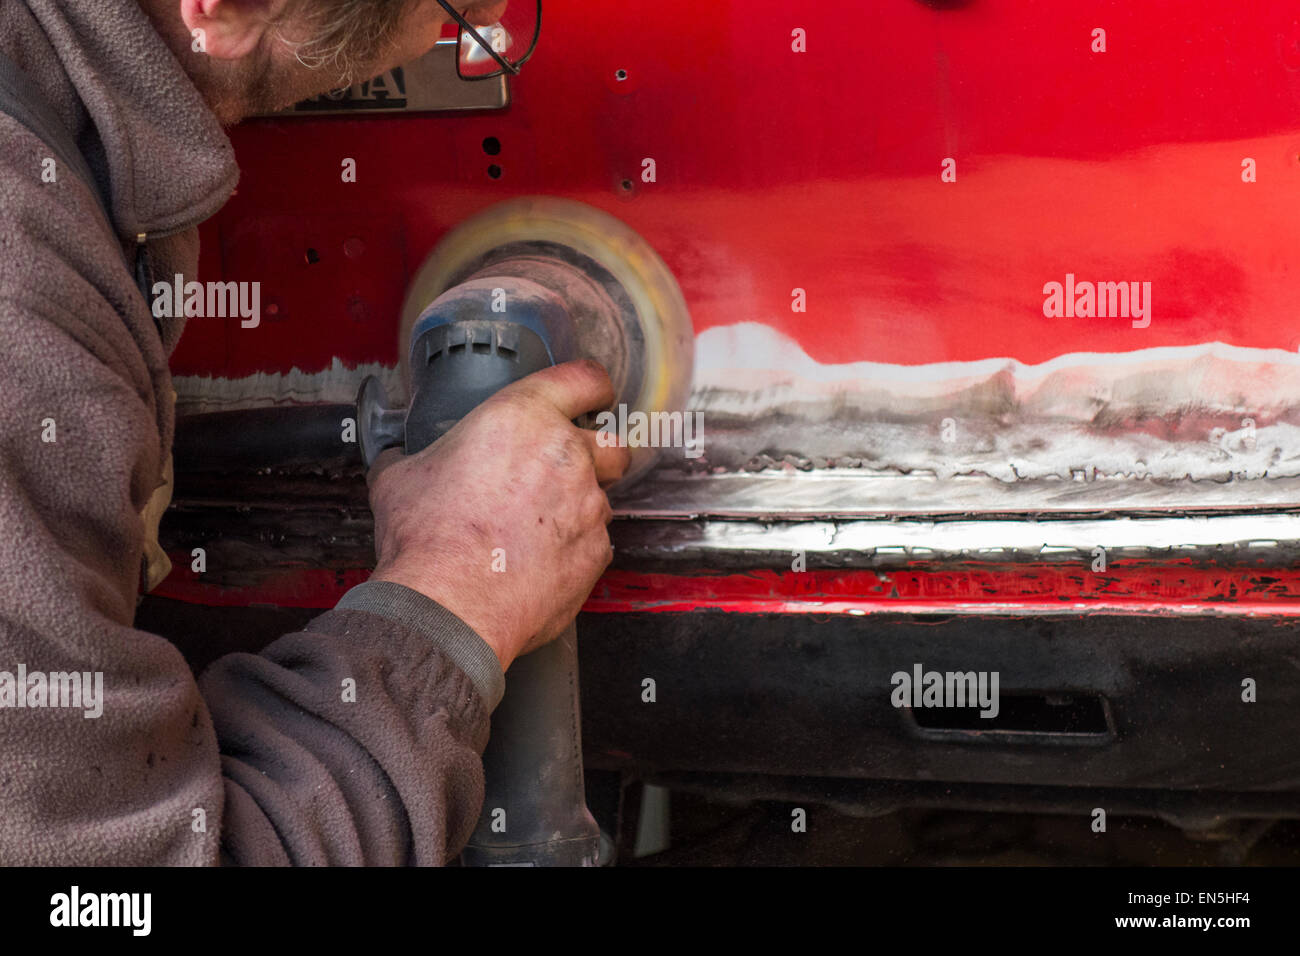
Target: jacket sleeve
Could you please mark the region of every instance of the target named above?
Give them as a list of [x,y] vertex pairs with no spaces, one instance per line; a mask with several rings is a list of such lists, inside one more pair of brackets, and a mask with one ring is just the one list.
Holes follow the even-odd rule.
[[25,166],[36,167],[39,145],[27,141],[0,160],[25,164],[17,173],[0,168],[0,494],[0,864],[373,864],[442,864],[468,838],[482,801],[481,752],[503,680],[491,650],[467,626],[433,602],[398,585],[371,583],[352,590],[340,605],[257,654],[219,658],[197,682],[171,642],[133,627],[144,537],[141,513],[159,480],[170,439],[171,408],[159,408],[158,394],[171,395],[165,357],[146,307],[112,246],[88,233],[90,201],[49,201],[71,186],[42,186]]
[[[364,583],[299,633],[285,635],[259,655],[233,654],[214,661],[197,685],[183,657],[167,640],[132,628],[143,540],[142,509],[159,456],[153,416],[140,397],[87,349],[47,319],[0,301],[0,393],[0,592],[0,863],[89,864],[215,863],[220,845],[228,862],[259,864],[441,863],[469,838],[482,801],[481,753],[504,680],[490,647],[454,615],[416,592],[387,582]],[[25,674],[85,674],[88,694],[101,674],[103,698],[87,707],[19,706],[14,687],[6,697],[5,673],[17,678],[20,664]]]
[[212,715],[221,749],[226,801],[223,822],[223,861],[249,864],[440,863],[463,847],[475,825],[483,798],[482,750],[487,738],[487,713],[499,700],[504,686],[499,664],[489,646],[453,614],[415,591],[384,581],[353,587],[334,610],[317,617],[304,632],[283,636],[259,655],[231,654],[211,664],[199,684]]

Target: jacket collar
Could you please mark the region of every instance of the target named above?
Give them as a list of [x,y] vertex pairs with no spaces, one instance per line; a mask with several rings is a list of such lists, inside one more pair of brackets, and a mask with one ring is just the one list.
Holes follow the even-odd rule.
[[60,62],[79,104],[71,111],[82,121],[74,132],[96,174],[106,177],[111,186],[111,218],[122,237],[166,235],[191,228],[214,214],[227,201],[237,182],[238,170],[231,144],[215,116],[136,0],[25,0]]

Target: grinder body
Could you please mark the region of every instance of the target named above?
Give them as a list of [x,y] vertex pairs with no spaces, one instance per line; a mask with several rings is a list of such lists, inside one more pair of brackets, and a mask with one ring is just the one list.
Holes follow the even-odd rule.
[[[359,394],[357,421],[362,453],[368,467],[385,447],[403,447],[411,455],[434,442],[476,406],[509,383],[548,366],[581,357],[598,360],[609,373],[616,397],[613,407],[648,413],[683,410],[689,395],[694,346],[693,327],[682,294],[669,269],[645,240],[618,219],[585,204],[545,197],[523,197],[492,206],[453,229],[423,263],[410,286],[402,312],[403,382],[411,398],[407,408],[391,408],[378,379],[367,379]],[[504,697],[492,717],[491,737],[484,754],[486,796],[480,822],[462,857],[468,865],[594,865],[599,845],[599,829],[585,805],[575,631],[572,624],[560,638],[512,663]],[[655,467],[657,448],[631,447],[629,468],[618,485],[626,487]]]
[[[485,798],[480,821],[461,858],[466,865],[580,866],[596,864],[600,830],[585,804],[578,689],[576,629],[572,623],[557,640],[516,660],[509,670],[508,691],[492,716],[491,736],[484,754]],[[577,357],[572,320],[559,296],[545,287],[520,276],[489,275],[472,278],[449,289],[426,309],[413,329],[410,357],[412,399],[406,410],[388,408],[377,379],[367,379],[358,402],[362,449],[368,466],[385,447],[403,446],[412,455],[436,441],[458,421],[498,390],[531,373]]]

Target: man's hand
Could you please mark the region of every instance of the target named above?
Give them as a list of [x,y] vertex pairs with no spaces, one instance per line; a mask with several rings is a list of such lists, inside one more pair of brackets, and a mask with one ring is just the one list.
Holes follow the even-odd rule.
[[629,465],[627,448],[598,446],[595,432],[571,424],[580,414],[608,407],[615,397],[608,375],[597,362],[582,360],[539,371],[497,392],[430,447],[408,458],[395,449],[380,455],[369,475],[378,564],[371,580],[399,582],[437,601],[471,626],[495,650],[504,671],[514,658],[558,636],[574,617],[613,556],[607,529],[612,513],[603,487],[618,479]]

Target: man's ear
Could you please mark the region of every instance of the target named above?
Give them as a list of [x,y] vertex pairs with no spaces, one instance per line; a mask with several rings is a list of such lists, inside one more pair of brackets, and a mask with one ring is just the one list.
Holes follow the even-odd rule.
[[[481,0],[468,6],[462,14],[470,24],[477,26],[486,26],[500,22],[501,18],[509,0]],[[515,0],[515,2],[526,2],[526,0]]]
[[243,58],[253,52],[261,41],[270,23],[282,13],[286,0],[180,0],[181,17],[192,37],[192,49],[218,59],[235,60]]

